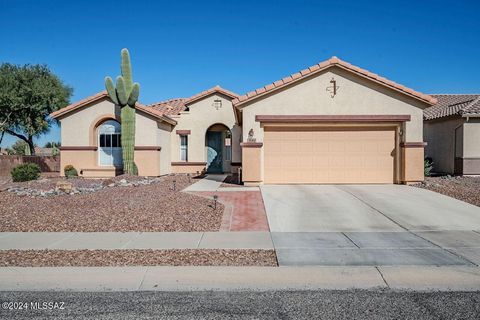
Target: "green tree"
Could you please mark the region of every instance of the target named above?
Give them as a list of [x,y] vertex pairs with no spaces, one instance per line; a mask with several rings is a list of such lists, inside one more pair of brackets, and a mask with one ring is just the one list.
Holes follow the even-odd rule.
[[66,85],[44,65],[24,65],[22,66],[5,63],[0,65],[0,143],[3,138],[4,134],[7,133],[20,139],[27,143],[31,154],[35,154],[33,138],[48,132],[52,121],[49,117],[50,113],[68,105],[70,97],[73,89]]
[[10,148],[7,148],[7,150],[8,154],[17,155],[29,155],[30,151],[30,149],[28,143],[22,140],[18,139]]
[[47,142],[46,144],[45,142],[44,148],[49,148],[60,147],[60,142]]

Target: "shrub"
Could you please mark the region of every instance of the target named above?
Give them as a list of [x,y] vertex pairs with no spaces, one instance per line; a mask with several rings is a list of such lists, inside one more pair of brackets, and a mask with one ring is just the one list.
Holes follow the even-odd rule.
[[67,165],[64,167],[64,171],[65,175],[67,178],[76,177],[78,176],[78,173],[76,169],[71,165]]
[[39,166],[36,164],[30,163],[26,163],[28,164],[23,164],[16,167],[11,171],[12,180],[15,182],[18,182],[34,180],[38,179],[41,171]]
[[433,168],[433,162],[431,158],[425,158],[424,163],[424,175],[428,177],[429,176],[431,175],[431,172]]

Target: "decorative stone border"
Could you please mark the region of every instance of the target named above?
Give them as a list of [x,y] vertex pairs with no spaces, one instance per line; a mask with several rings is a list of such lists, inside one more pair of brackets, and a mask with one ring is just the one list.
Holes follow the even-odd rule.
[[11,187],[6,189],[5,191],[12,193],[18,196],[39,197],[44,197],[62,195],[67,195],[86,194],[96,192],[107,188],[116,187],[128,187],[132,186],[134,187],[142,185],[150,185],[162,181],[162,177],[150,178],[147,177],[142,180],[128,181],[125,178],[118,181],[113,181],[108,184],[102,183],[94,184],[90,187],[75,187],[67,180],[59,181],[54,189],[46,190],[39,190],[34,188],[22,187]]

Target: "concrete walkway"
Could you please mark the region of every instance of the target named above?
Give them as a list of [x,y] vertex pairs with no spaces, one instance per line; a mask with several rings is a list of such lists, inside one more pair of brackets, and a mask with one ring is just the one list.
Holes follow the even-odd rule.
[[201,179],[197,182],[189,186],[182,191],[188,192],[203,191],[216,191],[221,185],[227,176],[226,174],[207,174],[206,177]]
[[144,291],[221,290],[307,290],[330,289],[344,290],[349,289],[372,289],[385,288],[405,290],[441,290],[476,291],[480,290],[480,268],[476,267],[345,267],[45,267],[41,268],[5,267],[0,269],[0,290],[5,291]]
[[80,233],[56,232],[13,232],[9,233],[0,233],[0,250],[57,249],[61,250],[96,249],[108,250],[119,249],[273,249],[273,244],[269,232],[132,232],[124,233],[110,232],[106,233],[100,232],[93,233],[85,232]]
[[206,176],[193,184],[184,189],[183,191],[188,192],[226,192],[249,191],[260,191],[259,187],[245,187],[241,186],[225,187],[220,187],[227,176],[227,174],[207,174]]

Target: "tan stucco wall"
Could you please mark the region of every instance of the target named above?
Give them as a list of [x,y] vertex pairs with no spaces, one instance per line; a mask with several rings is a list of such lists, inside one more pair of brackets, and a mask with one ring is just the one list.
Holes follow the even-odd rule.
[[406,148],[402,148],[402,161],[403,169],[402,182],[418,182],[424,180],[424,147]]
[[[427,105],[404,95],[386,88],[380,85],[354,75],[341,69],[335,68],[310,79],[267,97],[253,102],[243,108],[243,137],[245,142],[249,131],[252,127],[258,142],[263,140],[263,131],[255,120],[255,115],[387,115],[411,115],[411,120],[406,124],[404,140],[408,142],[423,142],[422,124],[423,120],[423,110]],[[333,77],[337,81],[338,91],[336,96],[332,98],[326,88],[331,85],[330,81]]]
[[[192,132],[188,136],[188,162],[205,162],[206,158],[205,137],[207,129],[211,126],[217,124],[223,124],[231,130],[232,136],[232,162],[241,162],[241,153],[240,142],[242,131],[240,127],[235,123],[235,117],[230,99],[220,94],[214,94],[190,105],[189,106],[189,111],[183,113],[178,117],[174,118],[178,123],[172,132],[171,139],[171,162],[180,162],[180,136],[176,134],[176,130],[189,130]],[[220,99],[222,102],[222,107],[217,110],[213,105],[214,99]]]
[[141,112],[137,112],[135,119],[135,132],[136,130],[135,139],[135,146],[158,146],[159,144],[157,132],[158,127],[156,119]]
[[98,102],[94,103],[79,110],[75,111],[60,119],[61,127],[61,140],[62,146],[87,146],[92,145],[90,140],[91,138],[91,127],[93,122],[98,119],[99,120],[104,116],[113,116],[120,117],[120,108],[112,103],[107,98]]
[[134,153],[135,162],[138,168],[138,176],[159,176],[161,167],[159,165],[161,152],[156,150],[135,150]]
[[[136,127],[135,146],[160,146],[162,151],[135,151],[135,156],[140,175],[161,175],[171,173],[170,161],[170,143],[172,126],[166,123],[157,121],[157,119],[138,110],[136,116]],[[62,146],[98,146],[98,139],[96,126],[104,120],[110,118],[115,118],[120,119],[120,108],[107,99],[103,99],[81,109],[73,112],[60,119],[61,127],[61,140]],[[71,164],[78,169],[85,168],[103,168],[98,165],[98,151],[78,151],[62,151],[62,167],[67,164]],[[74,157],[78,153],[78,158]],[[88,152],[88,156],[84,155]]]
[[[425,157],[429,157],[433,159],[433,168],[435,172],[454,174],[455,143],[455,131],[457,127],[457,135],[463,136],[462,131],[462,127],[464,119],[460,117],[454,118],[446,118],[430,121],[425,121],[424,126],[424,138],[427,143],[425,150]],[[456,156],[462,156],[462,150],[460,147]]]
[[97,152],[93,150],[61,150],[60,157],[60,173],[63,177],[64,173],[64,169],[66,165],[70,165],[74,166],[77,170],[79,175],[82,175],[80,171],[85,168],[92,168],[97,166]]
[[255,186],[260,185],[263,179],[262,176],[261,159],[263,151],[263,146],[253,147],[245,147],[244,145],[242,152],[242,180],[246,186]]
[[160,175],[168,174],[172,172],[171,165],[171,135],[173,135],[173,127],[169,124],[161,122],[157,122],[157,144],[161,147],[160,156]]
[[464,130],[463,153],[463,158],[480,158],[480,119],[476,118],[470,118],[463,126]]
[[[423,142],[423,109],[429,105],[419,101],[338,68],[333,68],[321,74],[268,96],[252,102],[242,107],[243,131],[243,140],[247,141],[249,129],[254,129],[254,137],[257,142],[263,142],[264,131],[259,122],[255,120],[255,115],[411,115],[411,120],[405,123],[401,140],[405,142]],[[330,80],[334,78],[338,87],[337,95],[333,98],[325,89],[331,85]],[[260,157],[261,167],[263,169],[263,150]],[[423,165],[423,158],[419,165]]]

